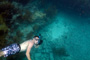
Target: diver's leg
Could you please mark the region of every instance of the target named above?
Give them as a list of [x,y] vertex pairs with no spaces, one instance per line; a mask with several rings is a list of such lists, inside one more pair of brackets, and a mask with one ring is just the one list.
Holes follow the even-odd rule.
[[5,56],[4,51],[0,51],[0,57],[4,56],[4,54]]
[[12,44],[2,49],[2,51],[3,51],[1,56],[8,57],[9,55],[13,55],[19,52],[20,50],[19,44],[15,43],[13,44]]

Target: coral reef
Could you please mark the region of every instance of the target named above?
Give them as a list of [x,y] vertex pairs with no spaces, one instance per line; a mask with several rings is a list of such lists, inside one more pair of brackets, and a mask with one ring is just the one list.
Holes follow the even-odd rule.
[[[7,36],[10,29],[11,29],[12,25],[14,23],[14,21],[12,21],[12,18],[14,14],[17,14],[19,10],[18,10],[18,8],[15,8],[15,6],[11,3],[7,1],[4,1],[4,0],[0,3],[0,50],[2,47],[5,47],[5,45],[7,45],[7,40],[6,37]],[[12,22],[11,21],[12,21]]]
[[35,24],[33,27],[33,29],[34,31],[39,29],[40,28],[40,24]]
[[20,39],[21,40],[23,39],[21,38],[23,35],[23,33],[19,31],[17,31],[15,36],[13,36],[12,40],[14,41],[12,42],[20,43]]
[[0,0],[0,2],[7,1],[5,0]]
[[35,11],[35,12],[32,17],[32,19],[36,20],[36,19],[40,18],[38,19],[43,19],[46,15],[46,14],[40,11]]
[[21,19],[24,20],[26,20],[30,22],[31,23],[35,21],[33,20],[32,19],[32,13],[28,10],[24,10],[22,16],[21,14]]
[[34,32],[33,31],[29,33],[28,33],[26,37],[27,40],[32,38],[34,36]]
[[8,28],[5,23],[3,18],[0,14],[0,49],[5,46],[6,40],[5,38],[8,32]]
[[[12,23],[11,22],[12,20],[11,20],[13,16],[13,15],[18,13],[18,9],[14,7],[14,5],[12,3],[8,2],[1,2],[0,7],[0,14],[3,18],[6,24],[9,28],[13,25],[11,25]],[[14,22],[15,21],[13,21],[13,22]]]
[[32,2],[34,0],[8,0],[9,2],[13,2],[13,1],[21,4],[25,6],[28,2]]

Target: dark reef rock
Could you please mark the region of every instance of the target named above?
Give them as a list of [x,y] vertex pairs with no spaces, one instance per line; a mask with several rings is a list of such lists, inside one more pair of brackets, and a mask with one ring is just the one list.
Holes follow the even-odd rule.
[[28,2],[32,2],[34,0],[7,0],[10,2],[14,2],[12,1],[19,3],[21,3],[24,7]]

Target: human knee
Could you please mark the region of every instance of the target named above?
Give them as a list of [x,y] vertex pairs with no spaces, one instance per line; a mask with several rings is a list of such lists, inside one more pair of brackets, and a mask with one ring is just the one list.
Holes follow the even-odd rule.
[[0,51],[0,57],[4,56],[4,52],[2,51]]

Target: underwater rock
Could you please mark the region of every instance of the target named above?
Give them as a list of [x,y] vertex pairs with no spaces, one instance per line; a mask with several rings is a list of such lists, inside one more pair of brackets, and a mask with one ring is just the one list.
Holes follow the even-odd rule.
[[[0,48],[4,47],[5,45],[7,45],[8,42],[7,41],[9,40],[7,39],[8,32],[12,31],[11,27],[14,26],[14,24],[16,19],[15,18],[18,18],[13,16],[15,16],[15,14],[21,13],[19,11],[18,7],[15,7],[14,4],[12,4],[11,2],[5,1],[4,0],[2,2],[0,2]],[[14,28],[13,30],[15,30]],[[14,18],[13,17],[14,17]],[[12,18],[13,18],[13,19]]]
[[24,6],[28,3],[34,1],[32,0],[8,0],[9,2],[13,2],[14,1],[18,3],[20,3]]
[[39,24],[35,24],[33,27],[33,31],[37,30],[41,27],[40,26]]
[[53,50],[53,54],[57,56],[61,56],[59,57],[64,56],[69,56],[69,54],[67,54],[67,52],[65,48],[63,47],[59,48],[54,48]]
[[40,18],[38,19],[43,19],[46,15],[46,14],[40,11],[35,11],[35,12],[32,17],[32,19],[36,20],[36,19]]
[[1,26],[0,24],[0,30],[3,30],[3,32],[7,32],[8,31],[8,27],[6,25],[2,16],[0,14],[0,22]]
[[18,13],[19,9],[18,11],[18,7],[17,9],[12,3],[5,1],[6,2],[1,2],[0,7],[0,14],[4,20],[5,24],[10,28],[11,28],[12,24],[14,21],[12,19],[13,15]]
[[6,37],[8,32],[8,28],[5,23],[3,18],[0,14],[0,50],[4,45],[5,47],[6,41],[5,37]]
[[28,33],[26,37],[27,40],[32,38],[34,36],[34,32],[33,31],[29,33]]
[[21,19],[28,21],[31,23],[35,21],[33,20],[32,19],[32,13],[28,10],[23,11],[23,14],[21,15]]

